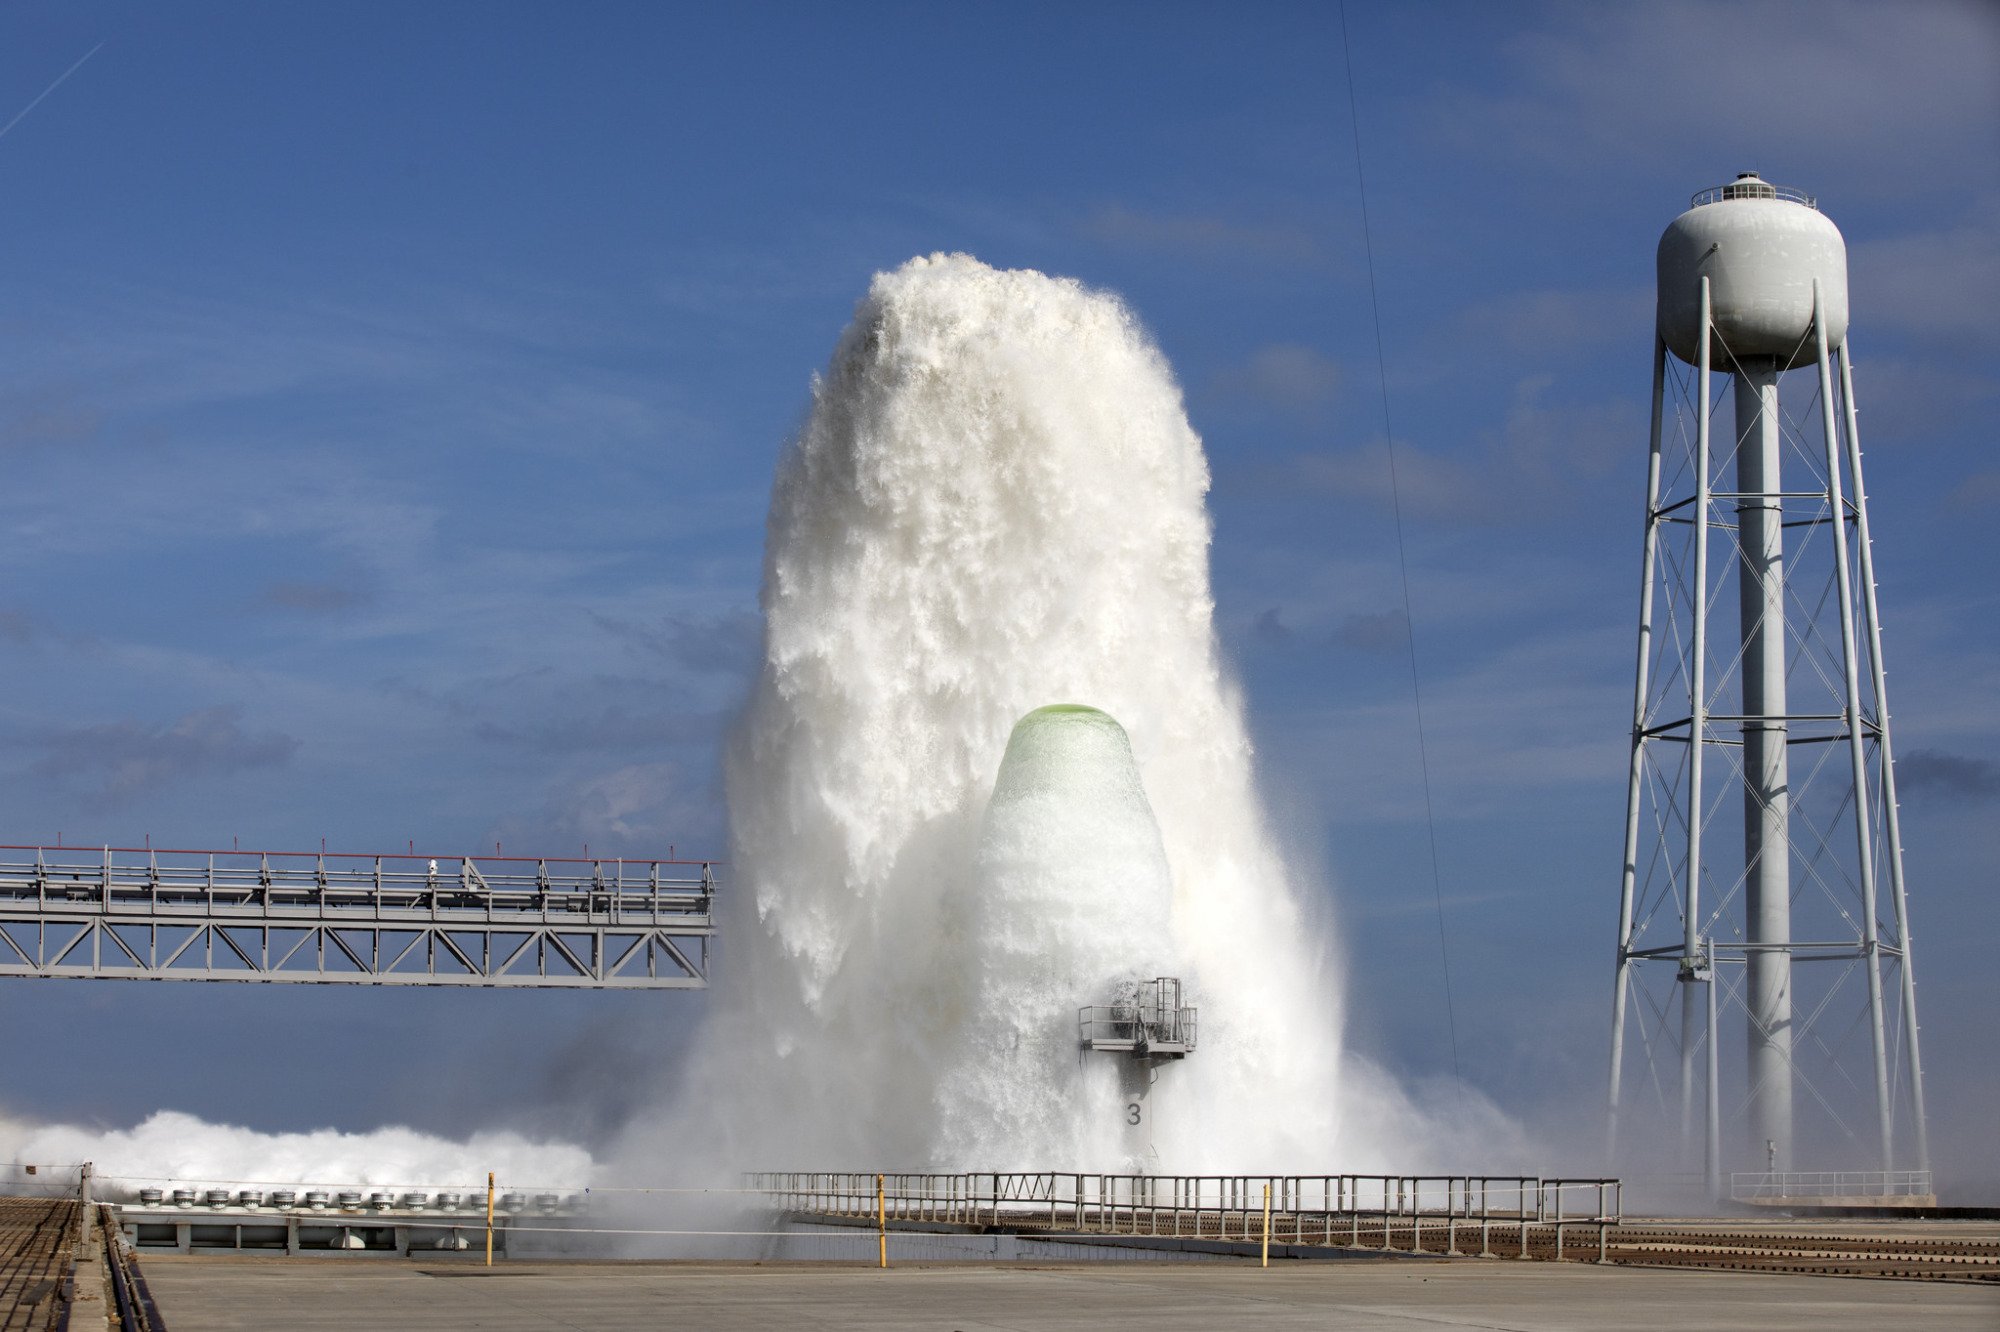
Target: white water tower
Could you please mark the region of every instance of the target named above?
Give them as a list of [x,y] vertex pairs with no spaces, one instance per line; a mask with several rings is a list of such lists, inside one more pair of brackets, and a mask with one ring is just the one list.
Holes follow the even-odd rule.
[[[1797,1194],[1806,1168],[1866,1172],[1860,1185],[1887,1199],[1931,1193],[1918,1036],[1879,622],[1849,354],[1846,255],[1841,234],[1810,197],[1746,174],[1697,196],[1661,237],[1639,642],[1622,877],[1609,1101],[1611,1142],[1678,1137],[1689,1158],[1697,1135],[1710,1196],[1724,1193],[1723,1171],[1766,1198]],[[1720,413],[1716,376],[1731,378],[1733,412]]]

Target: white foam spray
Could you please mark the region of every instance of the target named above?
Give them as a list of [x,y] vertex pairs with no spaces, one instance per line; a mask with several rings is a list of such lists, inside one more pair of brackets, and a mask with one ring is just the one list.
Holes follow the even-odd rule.
[[[1438,1169],[1457,1135],[1482,1143],[1482,1162],[1520,1158],[1520,1132],[1475,1092],[1457,1133],[1445,1133],[1407,1094],[1340,1049],[1341,995],[1259,806],[1239,699],[1216,653],[1207,562],[1206,465],[1168,366],[1120,301],[1074,282],[940,254],[878,276],[815,389],[811,417],[783,456],[772,500],[765,571],[766,660],[726,761],[733,853],[712,1013],[674,1101],[631,1127],[607,1168],[579,1148],[486,1132],[458,1142],[407,1131],[262,1133],[163,1111],[129,1131],[0,1122],[0,1157],[54,1164],[94,1159],[102,1176],[206,1186],[473,1186],[491,1169],[521,1187],[734,1180],[744,1168],[1121,1169],[1128,1140],[1104,1127],[1105,1077],[1079,1069],[1069,1019],[1122,963],[1132,980],[1174,967],[1201,1011],[1198,1054],[1161,1074],[1150,1144],[1161,1172]],[[1125,724],[1144,791],[1119,795],[1117,775],[1063,807],[982,825],[1012,726],[1033,709],[1065,701],[1095,705]],[[1131,794],[1157,814],[1157,836],[1132,815]]]
[[[11,1184],[18,1188],[28,1179],[74,1181],[73,1166],[90,1161],[103,1196],[128,1197],[144,1186],[193,1189],[288,1186],[298,1189],[368,1188],[483,1191],[487,1172],[496,1172],[504,1188],[570,1191],[589,1184],[594,1167],[590,1154],[575,1146],[535,1141],[511,1132],[479,1132],[459,1142],[397,1126],[359,1133],[328,1129],[274,1133],[208,1122],[182,1112],[160,1111],[127,1130],[0,1120],[0,1160],[13,1170]],[[42,1173],[29,1178],[21,1172],[32,1164]]]
[[964,1039],[944,1057],[933,1092],[943,1161],[1119,1161],[1135,1169],[1151,1165],[1151,1140],[1163,1098],[1151,1095],[1148,1065],[1124,1055],[1084,1057],[1079,1050],[1078,1001],[1108,1003],[1130,988],[1136,976],[1182,975],[1187,969],[1171,934],[1172,882],[1160,835],[1123,728],[1099,709],[1057,704],[1033,711],[1013,729],[987,806],[966,899],[946,907],[967,958],[970,1017]]
[[[680,1141],[720,1141],[733,1168],[1120,1169],[1122,1161],[1038,1160],[1054,1139],[1028,1118],[1010,1135],[989,1091],[951,1085],[990,1027],[1019,1028],[1029,1019],[990,1006],[1030,1000],[1020,987],[982,986],[993,938],[1040,936],[1047,947],[1077,949],[1049,932],[1101,928],[1101,918],[1048,896],[1107,891],[1052,862],[1039,890],[983,903],[985,927],[970,930],[963,906],[980,888],[980,825],[1012,726],[1037,706],[1089,703],[1125,724],[1161,833],[1170,897],[1167,945],[1186,967],[1202,1025],[1199,1054],[1162,1075],[1174,1083],[1154,1141],[1163,1171],[1329,1169],[1344,1144],[1338,1090],[1340,1003],[1259,806],[1239,700],[1219,660],[1212,626],[1205,458],[1167,364],[1120,301],[1074,282],[938,254],[877,276],[815,390],[811,416],[782,459],[771,504],[764,586],[766,661],[726,762],[734,864],[715,1008],[671,1123]],[[1062,1059],[1017,1066],[1009,1101],[1080,1112],[1074,1044]],[[1070,1012],[1105,995],[1036,994],[1034,1004]],[[1136,979],[1154,960],[1130,957]]]

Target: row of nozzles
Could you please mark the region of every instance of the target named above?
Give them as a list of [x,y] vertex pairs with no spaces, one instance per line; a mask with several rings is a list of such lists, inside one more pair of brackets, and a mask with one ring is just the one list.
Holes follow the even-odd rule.
[[[477,1194],[407,1192],[400,1195],[379,1191],[365,1195],[360,1191],[307,1191],[302,1200],[296,1190],[277,1190],[267,1194],[260,1190],[174,1189],[171,1193],[171,1205],[182,1208],[193,1207],[259,1209],[359,1210],[365,1208],[377,1211],[431,1209],[444,1212],[480,1211],[484,1209],[485,1198]],[[531,1208],[545,1212],[582,1209],[583,1195],[534,1194]],[[496,1211],[520,1214],[531,1210],[530,1196],[519,1192],[499,1196]],[[156,1187],[138,1191],[141,1206],[164,1206],[169,1201],[166,1191]]]

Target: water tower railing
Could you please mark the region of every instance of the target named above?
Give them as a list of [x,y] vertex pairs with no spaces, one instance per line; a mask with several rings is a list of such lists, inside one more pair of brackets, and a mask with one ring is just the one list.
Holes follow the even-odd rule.
[[1773,199],[1795,203],[1817,209],[1816,197],[1794,187],[1774,185],[1760,180],[1755,182],[1734,182],[1702,190],[1691,196],[1690,207],[1694,208],[1723,201],[1746,198]]

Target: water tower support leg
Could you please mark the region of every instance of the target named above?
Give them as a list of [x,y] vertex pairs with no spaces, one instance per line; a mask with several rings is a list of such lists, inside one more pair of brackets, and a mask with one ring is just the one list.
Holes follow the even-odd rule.
[[1703,784],[1704,757],[1708,741],[1707,706],[1708,548],[1712,503],[1711,426],[1712,415],[1712,293],[1709,278],[1701,278],[1697,380],[1696,488],[1691,639],[1688,668],[1690,709],[1688,732],[1687,836],[1683,891],[1684,934],[1681,979],[1682,1007],[1680,1077],[1683,1153],[1691,1146],[1694,1085],[1695,980],[1690,969],[1702,936],[1701,908],[1702,836],[1706,815]]
[[1718,998],[1719,981],[1712,949],[1705,939],[1708,978],[1705,983],[1706,1015],[1705,1142],[1704,1164],[1708,1197],[1719,1200],[1722,1193],[1720,1143],[1720,1108]]
[[1658,506],[1666,349],[1664,340],[1655,335],[1648,471],[1632,739],[1629,769],[1613,1011],[1611,1053],[1607,1095],[1606,1168],[1612,1169],[1617,1155],[1624,1040],[1631,962],[1629,955],[1633,915],[1646,741],[1645,737],[1652,641],[1653,593],[1659,523]]
[[1814,298],[1818,377],[1821,397],[1829,500],[1834,522],[1834,550],[1845,681],[1846,724],[1854,794],[1853,811],[1863,912],[1862,941],[1868,993],[1878,1125],[1880,1169],[1893,1169],[1892,1128],[1878,934],[1878,908],[1866,753],[1860,697],[1853,594],[1847,539],[1849,518],[1841,484],[1841,465],[1828,346],[1824,324],[1819,317],[1820,289],[1815,279]]
[[1908,922],[1899,815],[1881,641],[1881,628],[1868,515],[1851,368],[1851,337],[1836,354],[1840,368],[1841,392],[1845,413],[1847,457],[1853,484],[1861,588],[1879,740],[1887,863],[1901,955],[1899,973],[1900,1002],[1911,1097],[1916,1170],[1930,1173],[1926,1111],[1915,1001],[1911,937]]

